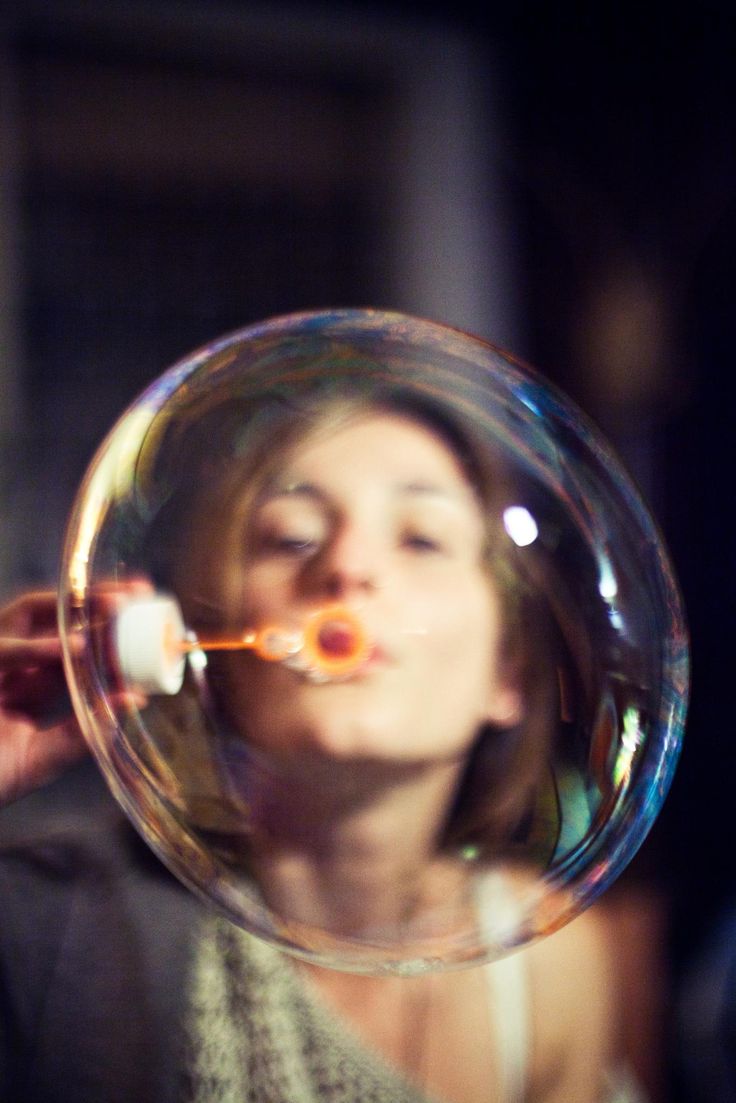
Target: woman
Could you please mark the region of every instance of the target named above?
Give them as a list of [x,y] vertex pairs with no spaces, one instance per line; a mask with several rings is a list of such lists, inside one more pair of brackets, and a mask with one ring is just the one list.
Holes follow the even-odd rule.
[[[549,725],[535,715],[540,701],[549,705],[550,669],[538,671],[519,647],[520,603],[515,579],[505,576],[496,531],[488,529],[488,495],[499,491],[450,422],[413,403],[343,401],[328,410],[290,412],[277,433],[270,418],[267,458],[212,494],[196,513],[197,532],[210,531],[207,548],[182,569],[174,555],[167,580],[179,585],[187,623],[235,631],[265,622],[299,625],[310,610],[338,601],[357,614],[373,643],[367,660],[351,678],[325,683],[243,652],[210,658],[211,721],[253,750],[251,767],[220,830],[228,834],[239,808],[248,808],[246,859],[269,906],[295,926],[348,936],[401,928],[452,900],[451,923],[463,923],[475,907],[463,844],[470,838],[496,857],[512,851],[545,759]],[[508,1099],[586,1101],[602,1100],[613,1043],[612,987],[599,926],[592,914],[497,965],[414,977],[367,977],[288,960],[190,902],[170,908],[187,916],[175,925],[186,967],[176,977],[177,1005],[157,1031],[177,1031],[163,1094],[181,1100],[436,1100],[457,1103]],[[34,705],[59,657],[47,597],[30,597],[7,610],[3,627],[15,636],[3,649],[3,740],[13,791],[36,784],[81,748],[68,720],[41,728]],[[529,739],[516,741],[517,774],[506,788],[496,776],[494,804],[463,819],[469,774],[489,742],[526,725]],[[16,1054],[30,1053],[38,1018],[11,1012],[15,1064],[6,1076],[6,1098],[77,1098],[54,1093],[50,1076],[35,1095],[27,1089],[40,1078]],[[163,1069],[153,1061],[151,1080],[121,1098],[146,1098],[154,1083],[161,1092]],[[146,946],[140,907],[130,931]],[[173,966],[153,989],[171,992]],[[104,1092],[87,1098],[118,1098],[108,1079]],[[14,984],[6,981],[6,1007],[12,1008]]]

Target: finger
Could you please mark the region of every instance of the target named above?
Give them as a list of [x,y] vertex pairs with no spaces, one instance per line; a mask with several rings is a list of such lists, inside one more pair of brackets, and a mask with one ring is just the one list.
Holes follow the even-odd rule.
[[0,668],[27,663],[41,663],[61,659],[62,653],[61,641],[58,636],[43,636],[30,638],[10,636],[0,636]]
[[[30,665],[41,666],[62,661],[63,653],[63,645],[58,635],[30,636],[0,635],[0,670]],[[66,639],[67,648],[72,655],[80,654],[86,645],[83,635],[75,631],[67,634]]]
[[[54,589],[42,589],[21,594],[0,610],[0,633],[19,636],[28,636],[37,634],[50,635],[57,625],[58,595]],[[125,580],[107,580],[96,583],[88,589],[90,606],[100,614],[115,611],[127,598],[153,593],[154,587],[150,580],[144,576],[136,576]]]
[[71,718],[46,730],[39,730],[32,725],[16,726],[12,740],[0,742],[0,803],[8,803],[53,780],[69,767],[82,759],[88,751],[76,721]]
[[17,667],[0,672],[0,709],[19,712],[39,718],[44,716],[59,715],[61,707],[70,712],[66,680],[60,663]]
[[154,593],[154,587],[150,580],[144,577],[135,577],[124,581],[106,582],[96,584],[90,593],[90,605],[95,615],[113,615],[128,601],[136,597],[149,595]]
[[41,590],[24,593],[0,610],[0,632],[4,634],[26,636],[33,634],[51,634],[57,623],[57,602],[56,593],[52,590]]
[[111,623],[126,604],[135,598],[152,595],[155,590],[150,580],[142,576],[121,581],[96,583],[88,592],[82,606],[70,609],[67,621],[68,633],[75,631],[86,634],[103,635],[111,627]]

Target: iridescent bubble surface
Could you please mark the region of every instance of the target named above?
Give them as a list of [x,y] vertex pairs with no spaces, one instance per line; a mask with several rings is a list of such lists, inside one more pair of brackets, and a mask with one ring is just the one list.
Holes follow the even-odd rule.
[[[538,376],[480,339],[425,321],[375,311],[340,311],[278,318],[217,340],[169,369],[120,418],[90,467],[70,519],[61,582],[60,613],[68,679],[80,725],[113,792],[138,830],[176,875],[240,926],[288,950],[339,968],[409,973],[495,958],[566,923],[609,885],[636,852],[664,800],[677,759],[688,692],[688,649],[679,594],[665,548],[642,501],[605,442],[572,403]],[[115,587],[119,614],[101,622],[96,594]],[[82,650],[67,646],[72,631],[85,637]]]

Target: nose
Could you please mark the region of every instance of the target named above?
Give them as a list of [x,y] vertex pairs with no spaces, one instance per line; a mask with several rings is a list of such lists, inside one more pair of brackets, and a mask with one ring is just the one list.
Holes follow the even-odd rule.
[[353,524],[344,524],[334,533],[312,565],[312,583],[321,595],[332,600],[344,600],[353,596],[365,595],[379,588],[381,576],[385,573],[384,557],[369,526]]

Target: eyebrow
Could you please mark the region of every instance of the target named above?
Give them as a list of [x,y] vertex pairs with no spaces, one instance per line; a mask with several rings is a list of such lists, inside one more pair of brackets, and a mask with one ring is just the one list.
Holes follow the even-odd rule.
[[425,496],[435,496],[453,499],[460,497],[453,489],[436,484],[417,481],[397,485],[397,490],[401,493],[409,495]]
[[278,498],[306,498],[322,502],[328,499],[327,493],[317,485],[307,482],[299,482],[295,481],[291,483],[273,483],[267,486],[259,499],[258,504],[263,504]]
[[[267,487],[259,500],[259,506],[281,498],[290,499],[295,498],[313,501],[319,504],[330,504],[331,494],[319,485],[306,481],[301,482],[295,481],[291,483],[274,483]],[[464,495],[453,488],[418,480],[413,480],[406,482],[399,482],[392,488],[398,497],[433,499],[454,503],[463,501]]]

